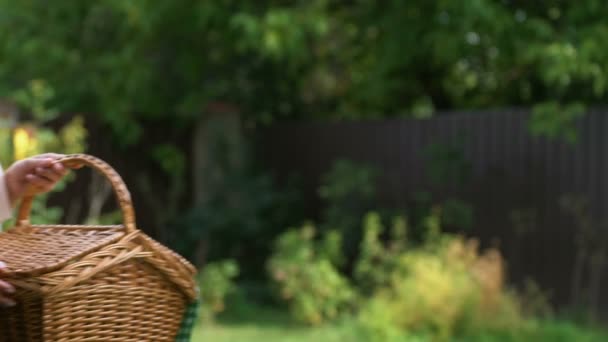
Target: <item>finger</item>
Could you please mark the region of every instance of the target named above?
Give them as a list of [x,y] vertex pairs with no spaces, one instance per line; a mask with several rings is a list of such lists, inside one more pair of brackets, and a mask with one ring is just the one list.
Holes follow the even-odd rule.
[[54,182],[47,180],[47,179],[34,174],[27,174],[25,178],[27,183],[35,188],[37,188],[41,190],[50,189],[54,184]]
[[35,174],[40,177],[44,178],[52,182],[57,182],[65,175],[61,172],[55,171],[54,167],[44,168],[39,167],[35,169]]
[[7,294],[11,294],[15,293],[15,289],[13,285],[12,285],[7,282],[0,280],[0,295],[1,297],[2,293]]
[[82,163],[74,160],[71,160],[61,163],[62,164],[66,167],[70,168],[71,169],[79,169],[83,167],[85,165]]
[[59,173],[61,176],[65,176],[68,172],[68,169],[63,164],[59,162],[55,162],[54,164],[53,162],[52,168],[55,172]]
[[38,167],[51,167],[55,161],[54,159],[50,158],[34,158],[36,157],[25,160],[27,170],[33,170],[37,168]]

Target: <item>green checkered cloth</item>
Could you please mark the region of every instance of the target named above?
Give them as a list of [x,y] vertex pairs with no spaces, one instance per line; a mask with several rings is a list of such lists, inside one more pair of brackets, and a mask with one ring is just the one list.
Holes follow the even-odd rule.
[[193,328],[197,320],[198,316],[199,307],[201,303],[199,298],[196,301],[190,304],[185,311],[180,330],[176,338],[176,342],[190,342]]

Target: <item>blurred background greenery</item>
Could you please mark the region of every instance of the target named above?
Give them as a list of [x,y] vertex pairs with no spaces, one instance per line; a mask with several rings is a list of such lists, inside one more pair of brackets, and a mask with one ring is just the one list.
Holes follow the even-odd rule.
[[[220,0],[118,0],[88,1],[0,0],[0,159],[5,167],[15,160],[46,151],[68,153],[87,152],[108,160],[124,177],[134,196],[140,228],[182,253],[199,267],[203,304],[193,341],[608,341],[596,295],[556,308],[547,292],[532,280],[516,285],[509,282],[507,263],[499,248],[480,243],[477,236],[457,234],[473,224],[476,213],[474,205],[461,198],[434,199],[431,187],[450,179],[463,183],[470,167],[458,150],[435,144],[422,151],[429,175],[429,188],[410,196],[412,201],[401,207],[386,206],[378,197],[378,179],[383,176],[383,167],[336,157],[316,185],[296,175],[275,175],[256,144],[264,129],[280,124],[381,121],[394,125],[452,115],[453,111],[476,111],[474,115],[491,115],[490,109],[526,108],[528,134],[577,145],[581,137],[576,124],[590,108],[602,107],[608,99],[608,6],[602,0],[561,1],[485,0],[385,0],[266,0],[254,1]],[[119,220],[107,183],[89,173],[83,177],[70,176],[55,193],[37,198],[34,221],[53,221],[113,223]],[[573,199],[564,199],[564,206],[585,221],[584,207]],[[313,187],[320,205],[313,211],[303,192]],[[606,251],[603,241],[595,259],[599,275]]]

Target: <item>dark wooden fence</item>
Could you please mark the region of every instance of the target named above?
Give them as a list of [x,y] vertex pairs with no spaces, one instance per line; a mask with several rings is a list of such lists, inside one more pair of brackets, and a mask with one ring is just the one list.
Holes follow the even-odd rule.
[[[529,114],[522,110],[479,113],[451,113],[428,120],[399,120],[329,123],[291,123],[275,125],[261,133],[260,150],[265,161],[281,178],[294,173],[301,175],[312,216],[319,206],[316,191],[321,177],[336,159],[346,159],[374,164],[382,171],[379,188],[382,206],[405,205],[416,191],[431,190],[437,197],[456,196],[473,204],[474,222],[471,234],[480,237],[486,245],[497,242],[507,259],[511,281],[518,283],[529,277],[538,282],[557,304],[571,304],[576,301],[605,308],[608,303],[608,290],[598,297],[593,294],[593,289],[599,289],[607,273],[602,269],[604,240],[607,236],[608,196],[608,120],[605,113],[598,111],[590,113],[578,123],[579,141],[574,145],[531,136],[527,125]],[[471,166],[471,176],[465,184],[450,184],[438,187],[430,182],[425,152],[432,144],[457,145]],[[560,203],[565,197],[574,195],[586,199],[590,204],[591,227],[594,231],[584,249],[577,248],[577,243],[583,236],[585,225],[566,212]],[[584,257],[594,254],[593,263]],[[577,278],[583,279],[578,285]]]

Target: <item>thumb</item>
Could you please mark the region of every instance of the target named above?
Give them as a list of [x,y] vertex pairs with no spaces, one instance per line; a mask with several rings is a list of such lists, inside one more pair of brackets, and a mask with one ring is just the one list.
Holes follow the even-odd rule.
[[84,165],[83,163],[76,161],[65,161],[67,162],[63,162],[64,166],[68,168],[75,169],[79,169],[83,167]]

